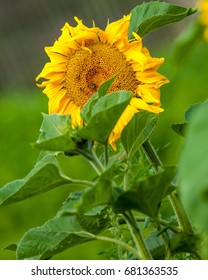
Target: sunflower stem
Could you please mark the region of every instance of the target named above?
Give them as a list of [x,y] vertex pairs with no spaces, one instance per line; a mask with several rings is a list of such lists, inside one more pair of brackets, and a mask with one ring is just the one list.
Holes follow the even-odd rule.
[[[188,234],[193,234],[194,232],[191,224],[187,215],[186,214],[184,209],[182,205],[176,192],[169,194],[168,198],[170,202],[178,220],[179,225],[183,230],[185,232]],[[158,173],[160,167],[164,166],[163,165],[154,148],[150,142],[149,139],[142,144],[142,147],[146,156],[150,163],[152,163],[156,174],[157,173]]]
[[142,235],[140,230],[137,225],[134,217],[132,213],[130,212],[128,213],[123,213],[123,216],[130,230],[131,234],[133,238],[139,255],[141,260],[151,260],[153,259],[150,252],[147,247],[145,243]]
[[98,175],[99,175],[104,171],[104,167],[98,158],[96,154],[93,149],[90,149],[86,151],[84,150],[79,149],[79,153],[89,162]]
[[190,222],[184,210],[180,200],[179,199],[178,195],[175,191],[168,196],[170,202],[172,206],[175,211],[175,213],[177,217],[179,225],[180,226],[182,230],[188,234],[194,234],[194,231]]
[[96,239],[99,240],[108,242],[117,244],[118,245],[122,247],[131,253],[136,257],[138,258],[136,259],[140,259],[140,255],[138,253],[134,248],[130,246],[126,243],[117,239],[112,238],[104,236],[95,236]]
[[104,154],[105,166],[107,166],[109,157],[108,156],[108,146],[107,142],[104,146]]
[[92,156],[90,160],[90,163],[97,173],[99,175],[104,171],[104,167],[98,158],[95,152],[94,151],[93,149],[91,152],[91,154]]
[[71,179],[71,183],[75,185],[86,187],[94,187],[95,186],[94,183],[91,182],[86,180],[79,180]]
[[170,246],[170,240],[168,236],[166,230],[164,233],[162,226],[161,228],[161,224],[159,220],[155,219],[154,218],[153,224],[158,230],[158,231],[162,233],[160,233],[164,243],[165,251],[165,258],[166,260],[170,259],[172,254]]

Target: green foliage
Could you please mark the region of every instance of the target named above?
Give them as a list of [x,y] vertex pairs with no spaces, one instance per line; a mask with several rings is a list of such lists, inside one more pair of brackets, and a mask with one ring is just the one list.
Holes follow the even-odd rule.
[[38,162],[32,170],[24,179],[16,180],[12,182],[7,184],[0,189],[0,205],[16,202],[47,191],[65,184],[72,183],[72,180],[63,175],[61,171],[57,161],[54,156],[48,155]]
[[130,40],[132,37],[132,32],[135,32],[142,37],[154,30],[159,28],[165,25],[179,21],[196,12],[196,8],[186,8],[179,6],[173,5],[168,3],[156,1],[151,1],[153,2],[144,3],[135,7],[131,12],[132,14],[130,22],[130,25],[128,33]]
[[114,172],[114,166],[112,166],[104,172],[102,174],[98,179],[96,183],[95,187],[88,189],[84,192],[81,200],[79,204],[77,205],[78,211],[85,212],[89,210],[98,205],[107,205],[111,202],[112,198],[112,187],[114,175],[113,170]]
[[186,135],[186,131],[188,126],[188,123],[191,122],[192,117],[195,112],[200,108],[201,104],[202,103],[196,103],[198,104],[191,105],[191,107],[185,112],[184,116],[185,120],[185,123],[177,124],[171,124],[171,128],[179,135],[184,137]]
[[[167,238],[169,239],[170,249],[172,253],[188,251],[189,246],[195,246],[195,240],[191,236],[189,241],[186,233],[182,234],[169,220],[165,221],[165,227],[160,222],[160,216],[161,206],[166,196],[170,196],[174,188],[172,184],[176,174],[176,167],[160,167],[153,166],[157,161],[150,163],[144,160],[144,146],[157,126],[157,117],[150,113],[140,112],[136,114],[122,132],[120,148],[114,152],[106,145],[109,135],[118,119],[130,101],[132,95],[124,90],[113,94],[105,95],[112,80],[101,86],[104,90],[97,99],[92,97],[87,106],[91,109],[91,114],[84,113],[88,122],[82,127],[73,129],[71,125],[70,116],[44,115],[39,138],[34,146],[44,152],[31,172],[23,179],[12,182],[0,189],[0,204],[6,204],[22,200],[38,194],[66,184],[82,186],[83,190],[78,192],[72,192],[54,218],[46,222],[41,226],[33,228],[26,232],[16,245],[8,245],[7,250],[16,250],[17,259],[48,259],[74,246],[99,239],[117,244],[137,257],[150,259],[151,254],[156,258],[163,258],[167,248]],[[148,248],[143,250],[142,244],[139,252],[126,241],[115,238],[112,228],[115,223],[115,217],[123,216],[131,230],[135,244],[141,243],[138,224],[132,217],[132,211],[148,218],[153,227],[147,239]],[[81,155],[90,162],[97,174],[93,181],[71,179],[64,175],[56,158],[60,152],[68,157],[77,154]],[[186,120],[192,119],[191,115],[196,111],[196,105],[185,114]],[[158,237],[154,237],[155,227],[158,231]],[[114,121],[108,116],[112,114],[116,116]],[[99,157],[95,152],[99,149]],[[138,153],[142,155],[136,160]],[[172,233],[167,235],[167,229]],[[93,141],[100,142],[93,145]],[[153,150],[150,159],[154,156]],[[103,145],[103,150],[99,143]],[[147,254],[147,250],[152,253]]]
[[[125,91],[119,91],[121,92],[116,92],[106,96],[99,98],[92,108],[91,117],[87,125],[82,128],[78,130],[78,135],[84,139],[93,140],[106,145],[111,132],[116,124],[121,115],[128,104],[133,94]],[[113,115],[113,118],[110,117]]]
[[109,89],[116,77],[112,77],[104,83],[99,87],[97,93],[94,94],[84,106],[81,111],[81,115],[82,119],[86,122],[90,122],[89,121],[92,116],[92,111],[95,104],[97,103],[98,99],[106,95]]
[[[179,187],[186,209],[197,222],[197,225],[203,233],[207,233],[208,228],[207,212],[207,171],[208,162],[204,156],[207,152],[207,104],[192,106],[185,114],[185,122],[181,124],[175,124],[171,127],[179,134],[186,136],[185,149],[182,155],[179,170],[179,180],[177,174],[177,168],[162,165],[153,147],[149,142],[153,132],[157,133],[158,117],[153,114],[141,111],[135,114],[123,130],[117,146],[117,150],[113,150],[108,144],[109,137],[117,122],[132,98],[132,93],[122,90],[108,95],[109,89],[116,77],[113,77],[100,86],[97,92],[90,99],[81,111],[83,126],[73,128],[70,115],[49,115],[43,114],[43,119],[38,140],[33,146],[41,151],[38,161],[32,170],[24,179],[12,181],[0,189],[0,205],[7,204],[20,201],[64,185],[68,185],[67,198],[54,217],[45,222],[41,226],[30,228],[16,244],[8,245],[5,249],[15,251],[17,259],[49,259],[68,249],[91,241],[100,240],[112,243],[121,248],[119,257],[143,259],[168,259],[177,258],[178,253],[184,259],[188,255],[198,259],[197,236],[193,230],[177,194],[178,190],[177,183],[182,183]],[[176,22],[194,13],[195,9],[180,7],[162,2],[154,1],[133,8],[129,31],[129,38],[134,31],[142,37],[152,31],[169,23]],[[95,175],[91,182],[84,178],[73,179],[64,175],[61,164],[57,161],[62,156],[66,162],[74,155],[82,156],[89,164]],[[208,241],[202,237],[204,245]],[[198,150],[194,149],[197,143]],[[203,256],[207,255],[202,251]]]
[[74,140],[72,138],[72,132],[70,116],[68,115],[59,115],[55,114],[51,115],[43,114],[43,121],[42,125],[40,129],[40,134],[39,138],[34,146],[40,149],[41,150],[50,151],[54,151],[75,152],[76,150],[76,144]]
[[92,240],[93,238],[89,233],[85,231],[79,223],[76,216],[71,216],[69,217],[65,216],[63,217],[56,217],[40,227],[29,230],[23,237],[19,242],[17,248],[17,259],[49,259],[54,255],[70,247]]
[[106,210],[102,207],[96,207],[89,211],[84,214],[76,215],[71,215],[70,210],[74,202],[79,198],[81,193],[71,193],[70,197],[65,202],[62,207],[54,218],[50,220],[41,226],[30,230],[24,235],[18,243],[17,248],[17,259],[49,259],[54,255],[59,253],[65,250],[70,247],[78,245],[82,243],[91,241],[97,238],[93,235],[99,233],[107,227],[109,226],[109,222]]
[[125,192],[121,192],[121,194],[117,195],[116,199],[114,203],[114,210],[119,213],[120,212],[124,212],[130,210],[136,210],[144,214],[145,214],[154,219],[157,217],[158,213],[162,200],[171,184],[171,182],[175,175],[176,171],[174,167],[166,167],[163,171],[155,175],[148,177],[147,179],[133,182],[131,189]]
[[[197,109],[191,118],[191,122],[187,131],[185,145],[180,164],[180,175],[181,187],[180,189],[184,205],[197,225],[202,229],[208,230],[208,219],[207,215],[208,207],[208,176],[207,178],[208,170],[208,159],[206,155],[208,154],[208,147],[207,143],[208,137],[208,121],[207,117],[208,113],[208,102],[206,101]],[[187,116],[189,119],[189,114]]]
[[143,113],[138,113],[134,115],[134,116],[128,124],[123,130],[121,136],[121,140],[124,147],[130,159],[135,153],[141,146],[151,135],[155,128],[157,123],[157,116],[153,114],[145,112]]

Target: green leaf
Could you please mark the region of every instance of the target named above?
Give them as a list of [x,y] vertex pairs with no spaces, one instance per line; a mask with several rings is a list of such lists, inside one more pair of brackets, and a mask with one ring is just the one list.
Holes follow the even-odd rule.
[[59,115],[55,114],[51,115],[43,114],[43,122],[41,126],[40,131],[41,132],[39,138],[35,144],[34,143],[34,147],[41,149],[39,150],[50,151],[55,151],[72,152],[76,153],[77,144],[71,127],[71,121],[69,115]]
[[[96,239],[96,236],[93,234],[98,234],[109,226],[109,221],[106,208],[95,207],[89,212],[84,214],[78,215],[67,215],[67,207],[71,208],[72,204],[76,200],[81,196],[81,191],[80,193],[76,192],[77,193],[71,193],[69,197],[55,217],[44,224],[42,226],[31,229],[21,238],[17,245],[17,259],[49,259],[54,255],[63,251],[69,248],[80,244],[86,242],[91,241]],[[65,208],[66,212],[63,212]]]
[[38,142],[42,142],[46,140],[52,139],[56,137],[59,137],[63,135],[68,132],[71,128],[71,122],[70,117],[69,115],[65,115],[51,114],[52,115],[47,114],[43,114],[43,121],[40,130],[40,135],[38,139]]
[[[192,235],[187,235],[187,234],[183,232],[178,234],[174,234],[170,231],[166,229],[166,234],[168,235],[170,248],[173,255],[179,252],[190,253],[192,252],[197,240],[195,239],[197,238]],[[145,241],[155,260],[160,260],[164,258],[165,250],[165,248],[164,243],[160,234],[158,237],[158,230],[156,229],[149,234]]]
[[60,186],[64,184],[72,183],[71,179],[68,178],[61,174],[60,168],[58,163],[54,156],[48,155],[38,162],[29,174],[23,179],[16,180],[9,183],[0,189],[0,205],[16,202],[47,191]]
[[138,112],[140,113],[136,113],[128,124],[123,130],[121,136],[121,140],[124,147],[129,157],[131,158],[144,142],[150,137],[156,126],[157,122],[157,116],[154,114],[149,113],[145,112]]
[[157,174],[153,176],[149,177],[145,180],[136,182],[134,182],[132,188],[129,190],[120,194],[121,195],[116,194],[117,198],[115,200],[114,204],[114,208],[116,212],[124,212],[130,210],[136,210],[153,218],[156,218],[161,204],[162,200],[166,194],[169,187],[175,175],[176,171],[175,167],[166,167],[163,172]]
[[108,168],[98,177],[97,182],[95,182],[95,186],[87,189],[82,192],[78,192],[74,193],[71,194],[68,201],[67,202],[66,207],[65,204],[61,210],[62,214],[62,215],[67,214],[71,214],[84,213],[88,212],[98,206],[101,206],[101,209],[107,205],[111,202],[112,194],[112,181],[114,174],[114,165],[112,165]]
[[187,122],[191,122],[192,118],[197,111],[200,107],[200,106],[204,104],[204,102],[202,103],[198,103],[193,105],[186,111],[184,116],[186,121]]
[[177,134],[184,137],[186,133],[187,128],[189,123],[191,122],[192,118],[197,111],[203,103],[198,103],[193,105],[185,112],[184,116],[185,118],[186,123],[185,121],[185,123],[177,124],[172,124],[171,127]]
[[77,145],[76,143],[72,137],[71,133],[66,133],[65,135],[58,137],[45,141],[44,141],[34,144],[34,148],[35,147],[41,150],[50,151],[61,151],[73,154],[77,154],[76,147],[77,149]]
[[99,86],[97,93],[94,94],[85,105],[81,111],[81,113],[80,113],[83,120],[88,123],[90,121],[92,114],[92,110],[94,106],[97,102],[102,96],[106,95],[110,87],[115,79],[117,75],[104,82],[100,87]]
[[120,92],[115,92],[108,95],[102,97],[97,101],[92,110],[91,118],[87,126],[83,127],[76,132],[81,137],[85,139],[92,140],[104,144],[106,144],[110,135],[110,134],[127,105],[128,105],[133,94],[125,91],[118,91]]
[[90,241],[94,239],[93,235],[85,231],[78,221],[76,216],[63,216],[59,217],[55,217],[54,219],[50,220],[40,227],[34,228],[29,230],[22,238],[19,242],[17,248],[17,259],[38,259],[36,260],[45,259],[49,259],[54,255],[63,251],[70,247],[78,245],[84,242]]
[[156,1],[151,1],[153,2],[144,3],[135,7],[131,12],[131,16],[129,29],[128,34],[130,40],[132,37],[132,32],[136,32],[139,36],[143,37],[147,34],[154,30],[166,25],[172,23],[179,21],[196,12],[198,10],[195,8],[187,8],[170,4],[168,3]]
[[80,202],[77,206],[79,212],[85,212],[91,209],[96,206],[109,204],[111,202],[112,194],[112,183],[114,171],[114,166],[112,166],[104,172],[99,178],[97,182],[95,187],[86,190],[83,194],[82,198]]
[[180,190],[183,202],[186,209],[189,214],[191,219],[195,221],[200,227],[202,229],[208,230],[208,182],[208,138],[208,101],[207,101],[199,107],[194,115],[192,116],[191,121],[187,130],[185,146],[181,156],[180,165]]
[[7,246],[2,250],[16,251],[17,249],[17,244],[11,244]]
[[171,124],[171,128],[179,135],[184,137],[186,132],[187,127],[187,123],[183,123],[179,124]]

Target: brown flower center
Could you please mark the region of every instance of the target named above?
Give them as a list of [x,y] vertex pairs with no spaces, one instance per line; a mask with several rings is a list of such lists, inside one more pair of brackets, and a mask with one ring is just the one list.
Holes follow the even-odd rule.
[[136,79],[135,73],[123,54],[116,48],[106,43],[98,43],[87,46],[88,49],[81,49],[77,50],[69,57],[67,65],[66,78],[66,83],[67,93],[71,101],[79,107],[83,107],[84,105],[89,99],[97,90],[100,85],[107,80],[112,77],[118,74],[118,75],[110,88],[109,92],[115,92],[119,90],[124,90],[134,92],[139,82]]

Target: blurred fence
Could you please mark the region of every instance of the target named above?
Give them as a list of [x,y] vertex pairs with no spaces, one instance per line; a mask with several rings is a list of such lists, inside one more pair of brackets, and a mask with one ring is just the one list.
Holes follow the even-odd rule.
[[[30,88],[35,87],[34,79],[40,71],[47,59],[43,49],[45,45],[52,45],[55,39],[59,37],[60,33],[60,29],[67,20],[70,24],[74,24],[73,16],[75,15],[82,18],[85,24],[91,26],[93,19],[99,27],[104,28],[108,19],[111,21],[116,20],[124,15],[129,13],[134,6],[143,2],[143,0],[57,0],[0,0],[0,67],[1,71],[0,80],[0,88],[1,92],[18,90],[22,88]],[[191,6],[196,1],[192,0],[177,0],[167,1],[175,4]],[[168,34],[162,33],[160,40]]]

